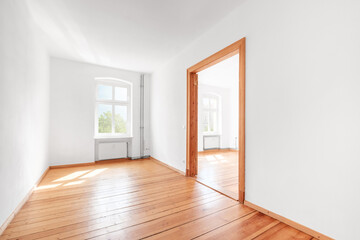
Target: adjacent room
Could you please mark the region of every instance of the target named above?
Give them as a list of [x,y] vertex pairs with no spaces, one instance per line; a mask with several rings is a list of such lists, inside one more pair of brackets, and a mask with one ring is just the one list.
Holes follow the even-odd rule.
[[360,164],[360,0],[180,0],[0,0],[0,240],[63,239],[245,239],[359,240]]
[[239,53],[198,73],[198,169],[197,180],[228,196],[238,200],[239,191],[239,153],[238,149],[239,115]]

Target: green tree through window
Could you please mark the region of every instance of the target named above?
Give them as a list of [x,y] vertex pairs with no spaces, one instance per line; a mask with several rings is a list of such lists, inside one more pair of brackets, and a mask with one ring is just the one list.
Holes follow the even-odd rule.
[[99,133],[111,133],[112,131],[112,114],[109,110],[108,112],[104,112],[101,116],[99,116],[98,124],[99,122]]
[[[109,111],[103,113],[102,114],[99,118],[99,133],[111,133],[112,131],[112,113]],[[126,133],[127,131],[126,126],[126,122],[120,114],[115,114],[114,123],[115,121],[115,132],[118,133]]]
[[115,125],[115,132],[118,133],[126,133],[127,131],[126,126],[126,122],[120,114],[115,114],[115,119],[114,117]]

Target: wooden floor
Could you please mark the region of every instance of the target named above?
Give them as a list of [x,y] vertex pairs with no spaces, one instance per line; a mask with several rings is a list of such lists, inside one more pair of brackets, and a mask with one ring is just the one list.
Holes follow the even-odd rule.
[[37,189],[10,224],[0,239],[145,239],[283,239],[313,239],[307,235],[214,191],[191,178],[187,178],[151,160],[130,160],[119,163],[105,163],[84,167],[76,167],[50,170]]
[[197,179],[201,182],[212,188],[225,194],[226,195],[238,200],[239,195],[238,192],[239,188],[238,167],[238,151],[232,150],[209,150],[198,153],[198,172]]

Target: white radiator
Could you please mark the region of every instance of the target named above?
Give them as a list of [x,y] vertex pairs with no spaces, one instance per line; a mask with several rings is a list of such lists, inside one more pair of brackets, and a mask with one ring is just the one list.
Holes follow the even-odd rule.
[[204,150],[215,149],[219,149],[220,147],[220,136],[218,135],[212,135],[210,136],[203,136],[203,148]]
[[98,142],[96,148],[97,146],[97,155],[96,160],[105,160],[112,159],[127,158],[128,156],[128,146],[127,142]]

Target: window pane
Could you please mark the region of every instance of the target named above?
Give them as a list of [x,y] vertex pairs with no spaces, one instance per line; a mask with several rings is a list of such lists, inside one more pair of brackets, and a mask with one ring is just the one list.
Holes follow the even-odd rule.
[[100,85],[98,85],[98,99],[107,100],[112,100],[112,86]]
[[123,101],[127,101],[128,96],[126,95],[128,95],[127,92],[127,88],[119,87],[115,87],[115,100]]
[[210,106],[212,109],[216,109],[217,107],[217,100],[215,98],[211,98],[210,101]]
[[209,98],[203,98],[203,107],[205,108],[209,108]]
[[98,132],[101,133],[112,133],[112,105],[102,104],[98,104]]
[[209,128],[209,112],[205,111],[203,113],[203,127],[204,125],[203,130],[203,132],[208,132]]
[[217,129],[217,112],[211,112],[210,115],[210,127],[209,131],[211,132],[215,132]]
[[115,120],[114,118],[115,124],[115,133],[127,133],[127,106],[122,106],[116,105],[115,108]]

